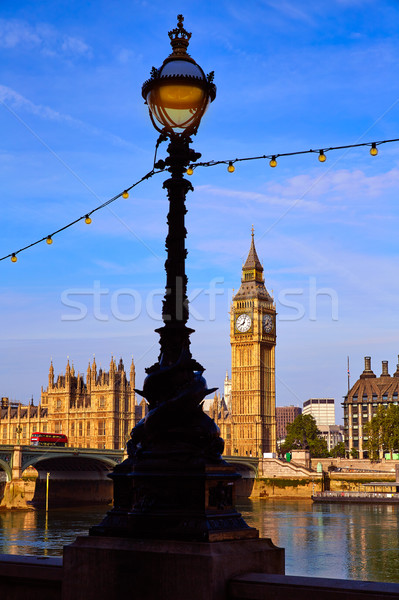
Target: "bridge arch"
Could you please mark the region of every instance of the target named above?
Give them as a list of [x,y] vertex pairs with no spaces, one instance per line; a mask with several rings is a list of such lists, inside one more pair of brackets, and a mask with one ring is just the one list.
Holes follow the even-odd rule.
[[23,457],[21,468],[22,472],[29,466],[35,467],[39,472],[48,471],[50,466],[54,470],[62,472],[69,471],[75,469],[78,471],[102,471],[107,472],[111,470],[118,464],[118,460],[110,457],[94,454],[86,455],[82,456],[79,452],[63,453],[52,452],[31,456]]
[[228,464],[235,467],[237,472],[241,474],[243,478],[255,479],[258,474],[258,467],[259,463],[258,459],[252,459],[244,457],[224,457]]
[[5,472],[6,476],[6,480],[7,482],[11,481],[12,477],[12,469],[10,465],[5,461],[1,459],[0,460],[0,468]]

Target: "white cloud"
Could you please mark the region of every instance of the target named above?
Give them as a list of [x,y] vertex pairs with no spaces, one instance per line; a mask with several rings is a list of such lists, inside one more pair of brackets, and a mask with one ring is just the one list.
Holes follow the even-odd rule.
[[242,202],[247,202],[279,206],[285,207],[289,207],[299,203],[307,209],[319,210],[323,207],[319,202],[311,201],[305,201],[297,195],[289,193],[287,194],[287,190],[282,186],[277,186],[275,192],[271,191],[273,193],[264,193],[230,189],[206,185],[204,186],[198,186],[197,189],[213,196],[232,198]]
[[16,91],[4,85],[0,85],[0,102],[14,111],[24,111],[44,119],[68,124],[85,131],[92,135],[100,136],[117,145],[127,148],[132,148],[132,144],[123,139],[118,136],[114,135],[92,126],[67,114],[61,113],[47,106],[33,103],[32,101],[26,98]]
[[38,49],[46,56],[61,56],[65,58],[69,58],[75,56],[85,56],[90,58],[92,54],[90,47],[81,39],[64,34],[50,25],[41,23],[33,25],[23,21],[14,19],[12,20],[0,19],[0,48],[14,49],[18,47],[25,50]]

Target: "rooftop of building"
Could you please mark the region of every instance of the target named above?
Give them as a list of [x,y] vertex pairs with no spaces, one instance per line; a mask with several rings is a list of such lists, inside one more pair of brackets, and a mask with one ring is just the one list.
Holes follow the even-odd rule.
[[365,367],[359,378],[351,388],[348,393],[345,399],[350,402],[366,399],[373,401],[381,401],[398,398],[399,390],[399,355],[398,358],[398,363],[392,377],[389,373],[388,361],[382,361],[382,371],[380,376],[376,376],[371,367],[371,357],[365,356]]

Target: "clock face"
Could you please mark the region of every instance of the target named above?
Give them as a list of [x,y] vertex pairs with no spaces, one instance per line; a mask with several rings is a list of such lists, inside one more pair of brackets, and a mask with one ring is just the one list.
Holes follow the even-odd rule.
[[264,315],[263,320],[263,329],[266,333],[270,333],[272,331],[273,327],[273,320],[272,316],[267,314],[268,315]]
[[250,315],[243,313],[238,316],[236,320],[236,328],[239,332],[244,333],[248,331],[250,329],[252,322]]

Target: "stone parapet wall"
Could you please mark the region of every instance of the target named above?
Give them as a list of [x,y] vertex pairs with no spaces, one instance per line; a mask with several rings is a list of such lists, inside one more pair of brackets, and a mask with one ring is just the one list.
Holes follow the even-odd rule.
[[304,466],[293,462],[287,462],[287,461],[275,458],[263,459],[259,465],[259,477],[285,477],[306,478],[312,475],[317,475],[316,472],[312,473],[312,471]]
[[0,598],[6,600],[61,600],[62,596],[62,559],[55,557],[50,558],[46,557],[14,556],[12,555],[0,554]]
[[281,498],[295,498],[310,499],[312,495],[316,492],[322,491],[322,479],[320,476],[313,479],[307,478],[281,478],[277,477],[265,478],[260,478],[255,481],[251,495],[251,499],[259,498],[259,499],[280,497]]
[[333,458],[327,458],[323,459],[319,458],[313,458],[311,461],[311,467],[316,470],[318,463],[322,463],[323,471],[327,471],[329,466],[334,466],[338,468],[352,469],[356,471],[363,470],[361,469],[372,471],[381,471],[389,473],[395,473],[395,465],[399,465],[399,460],[390,460],[382,459],[378,461],[373,461],[366,459],[355,459]]
[[394,599],[398,597],[399,585],[392,583],[357,581],[309,577],[291,576],[271,574],[248,573],[237,577],[230,581],[228,600],[264,600],[273,598],[273,600],[286,600],[291,597],[300,600],[318,600],[322,598],[332,600],[383,600]]
[[[395,482],[395,478],[393,474],[361,473],[330,473],[330,491],[365,491],[364,485],[367,485],[368,483],[377,481],[386,482],[390,481]],[[376,492],[389,491],[386,487],[381,486],[374,489]]]

